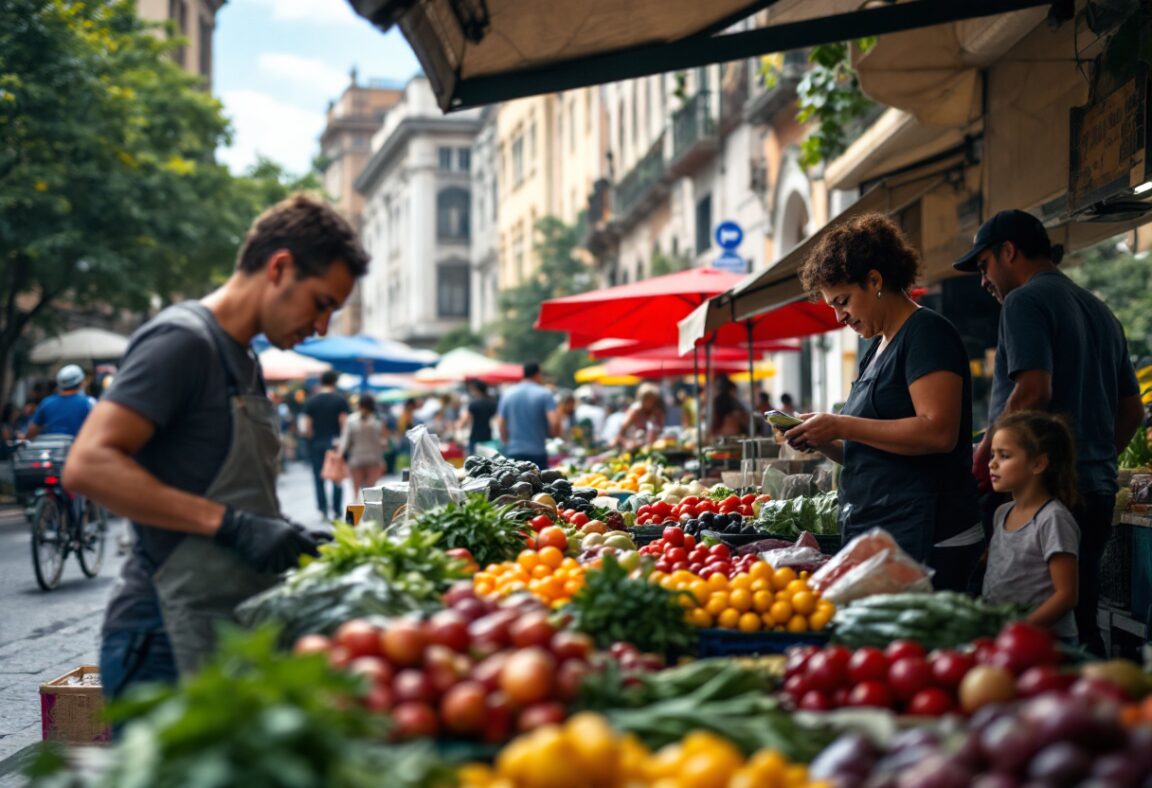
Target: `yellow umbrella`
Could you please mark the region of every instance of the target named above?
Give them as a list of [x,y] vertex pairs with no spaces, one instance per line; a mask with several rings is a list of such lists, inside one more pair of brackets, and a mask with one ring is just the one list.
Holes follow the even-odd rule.
[[607,386],[628,386],[637,385],[641,382],[639,378],[628,375],[611,375],[604,365],[593,365],[577,371],[574,376],[576,382],[583,384],[588,383],[597,383]]
[[[764,361],[756,364],[753,369],[754,379],[758,381],[767,379],[775,376],[777,372],[775,365],[769,361]],[[743,383],[747,383],[749,379],[749,373],[746,371],[742,372],[732,373],[729,376],[733,382]]]

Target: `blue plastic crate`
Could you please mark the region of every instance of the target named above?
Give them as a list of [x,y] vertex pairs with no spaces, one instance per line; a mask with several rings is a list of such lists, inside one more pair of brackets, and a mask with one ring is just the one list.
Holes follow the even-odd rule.
[[743,632],[736,630],[713,628],[698,629],[698,657],[742,656],[783,653],[793,646],[810,645],[824,646],[830,637],[826,632],[804,633],[772,632]]

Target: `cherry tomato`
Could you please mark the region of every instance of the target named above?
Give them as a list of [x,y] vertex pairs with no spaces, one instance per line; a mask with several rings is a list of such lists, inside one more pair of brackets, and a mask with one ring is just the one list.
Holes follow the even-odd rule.
[[714,545],[713,545],[708,549],[711,556],[718,556],[724,559],[731,559],[731,549],[725,544],[719,543]]
[[940,716],[953,710],[955,704],[951,695],[944,690],[936,687],[928,687],[916,693],[909,702],[906,710],[908,714],[922,716]]
[[687,509],[689,509],[696,506],[700,501],[699,497],[695,496],[688,496],[681,500],[681,504]]
[[808,661],[805,670],[805,675],[811,688],[826,691],[832,691],[847,684],[848,679],[846,662],[839,661],[826,650],[813,655]]
[[909,656],[893,661],[889,667],[888,676],[888,682],[897,696],[904,700],[908,700],[922,690],[930,686],[932,679],[932,672],[926,660],[922,657]]
[[583,512],[575,512],[570,519],[571,524],[579,527],[585,525],[589,520],[588,515]]
[[885,654],[891,664],[906,657],[925,657],[925,652],[923,648],[920,644],[913,641],[905,640],[893,640],[885,650]]
[[665,543],[679,547],[683,546],[685,537],[683,530],[680,527],[670,526],[663,529],[662,537]]
[[846,705],[856,707],[867,707],[890,708],[893,704],[893,694],[889,687],[881,681],[864,681],[851,689],[848,695]]
[[828,694],[815,690],[809,690],[802,695],[797,705],[799,709],[807,711],[828,711],[834,708],[832,701]]
[[541,514],[529,520],[529,525],[534,531],[539,532],[544,529],[553,525],[552,519],[546,515]]
[[958,688],[965,675],[976,664],[973,656],[948,649],[931,653],[928,659],[932,674],[933,681],[937,686],[951,690]]
[[651,506],[648,504],[644,504],[638,508],[636,513],[638,518],[647,515],[651,512]]
[[666,550],[665,555],[666,560],[672,564],[676,564],[689,561],[690,560],[687,552],[681,547],[672,547]]
[[694,549],[697,544],[696,540],[694,536],[690,534],[686,534],[684,537],[684,545],[685,549],[690,551]]
[[848,664],[848,672],[850,680],[855,684],[860,684],[867,681],[883,681],[887,678],[889,663],[882,650],[870,647],[863,647],[856,650],[851,657]]

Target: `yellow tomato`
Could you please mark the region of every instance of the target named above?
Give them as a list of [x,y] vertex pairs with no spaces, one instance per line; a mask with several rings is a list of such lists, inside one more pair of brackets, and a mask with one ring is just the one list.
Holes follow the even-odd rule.
[[828,624],[831,617],[822,611],[818,610],[808,616],[808,625],[810,630],[817,631],[824,629]]
[[738,622],[738,628],[743,632],[751,632],[760,631],[762,622],[759,615],[754,612],[746,612],[741,615]]
[[703,580],[698,579],[689,583],[687,590],[691,593],[698,603],[702,605],[706,603],[709,597],[709,591],[708,584]]
[[717,620],[717,625],[722,628],[731,629],[735,629],[738,624],[740,616],[740,611],[734,608],[728,608],[721,613]]
[[689,622],[696,627],[705,628],[713,627],[713,617],[705,608],[695,608],[689,612],[688,617]]
[[759,578],[752,581],[750,588],[751,592],[767,591],[771,592],[772,588],[771,579]]
[[804,616],[798,615],[794,615],[787,621],[787,630],[791,633],[803,633],[808,631],[808,621]]
[[729,605],[727,592],[713,592],[709,597],[706,603],[705,608],[709,614],[715,617],[719,616]]
[[553,546],[545,546],[538,551],[539,560],[542,564],[551,569],[555,569],[560,567],[564,559],[564,555],[561,550]]
[[660,585],[666,575],[658,570],[653,570],[648,577],[649,582]]
[[618,759],[616,733],[602,716],[588,712],[581,712],[569,719],[564,726],[567,740],[577,756],[580,770],[594,784],[607,784],[613,781],[615,764]]
[[771,606],[769,612],[774,622],[778,624],[785,624],[793,617],[793,611],[791,605],[785,601],[776,601]]
[[729,584],[732,589],[751,590],[753,579],[751,575],[746,573],[737,575],[730,580]]
[[804,580],[796,579],[787,584],[786,589],[793,594],[811,591],[808,585]]
[[520,552],[517,558],[517,564],[526,570],[530,571],[540,564],[540,558],[538,553],[533,550],[525,549]]
[[769,785],[783,777],[785,771],[790,764],[777,750],[762,749],[753,754],[745,766],[753,772],[761,785]]
[[773,585],[775,590],[780,591],[785,590],[790,582],[797,579],[795,571],[790,567],[783,567],[776,570],[773,575]]
[[743,588],[737,588],[730,593],[729,600],[731,607],[742,613],[752,609],[753,599],[751,592]]
[[808,771],[806,766],[802,764],[793,764],[786,767],[783,777],[783,784],[789,788],[804,786],[808,784]]
[[804,590],[793,595],[791,602],[793,609],[798,613],[802,615],[810,615],[816,610],[817,604],[817,599],[811,592]]
[[765,561],[759,561],[750,566],[749,573],[753,579],[771,579],[773,575],[773,570],[770,564]]
[[774,596],[770,591],[762,590],[758,590],[753,593],[753,609],[758,613],[764,613],[769,611],[774,602]]
[[718,572],[711,575],[706,581],[711,591],[726,591],[729,587],[728,578],[723,574]]

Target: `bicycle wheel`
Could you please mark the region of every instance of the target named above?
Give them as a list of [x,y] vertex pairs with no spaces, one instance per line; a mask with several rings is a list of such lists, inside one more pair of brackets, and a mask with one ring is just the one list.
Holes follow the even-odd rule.
[[49,494],[41,496],[35,505],[32,517],[32,557],[37,582],[43,590],[50,591],[58,585],[61,577],[68,548],[63,514],[54,496]]
[[103,562],[107,529],[107,510],[89,500],[84,507],[79,526],[79,545],[77,556],[82,570],[86,577],[93,578],[99,574]]

